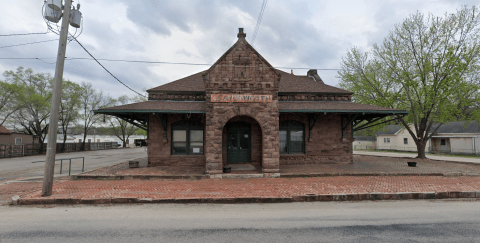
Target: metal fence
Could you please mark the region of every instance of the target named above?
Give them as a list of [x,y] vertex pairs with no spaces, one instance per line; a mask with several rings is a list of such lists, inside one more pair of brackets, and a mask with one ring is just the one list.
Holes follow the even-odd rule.
[[[353,149],[356,150],[360,150],[381,151],[394,151],[413,152],[417,152],[417,147],[413,147],[393,146],[383,146],[363,145],[353,145]],[[429,147],[425,148],[425,152],[435,154],[435,153],[454,154],[480,154],[480,150],[468,149],[451,148],[447,149],[437,149]]]
[[[0,144],[0,159],[3,158],[19,157],[31,155],[45,154],[47,146],[46,142],[43,146],[43,148],[40,152],[41,144],[26,144],[18,145],[4,144]],[[85,143],[85,151],[98,150],[113,149],[118,147],[116,142],[101,142],[97,143]],[[66,143],[65,146],[64,151],[62,151],[62,144],[57,142],[56,149],[57,153],[68,152],[74,152],[81,151],[82,145],[81,143]]]

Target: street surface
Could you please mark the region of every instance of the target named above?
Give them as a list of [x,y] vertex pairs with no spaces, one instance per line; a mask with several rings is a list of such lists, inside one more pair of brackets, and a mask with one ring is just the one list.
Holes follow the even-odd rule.
[[[56,159],[64,158],[85,157],[85,171],[87,171],[112,165],[128,161],[129,160],[146,157],[147,155],[145,148],[134,148],[116,149],[78,152],[57,154]],[[13,180],[18,178],[43,177],[45,163],[30,163],[34,161],[45,161],[46,157],[45,155],[39,155],[35,156],[30,156],[0,159],[0,182],[8,180]],[[82,165],[82,159],[72,160],[72,174],[76,174],[81,173]],[[63,163],[62,175],[68,175],[68,167],[69,161],[64,160]],[[56,161],[55,166],[55,177],[60,176],[60,161]]]
[[426,201],[407,201],[325,202],[270,204],[204,204],[198,205],[156,204],[150,205],[44,206],[33,207],[21,206],[0,206],[0,242],[190,242],[480,242],[480,201],[468,201],[432,200]]

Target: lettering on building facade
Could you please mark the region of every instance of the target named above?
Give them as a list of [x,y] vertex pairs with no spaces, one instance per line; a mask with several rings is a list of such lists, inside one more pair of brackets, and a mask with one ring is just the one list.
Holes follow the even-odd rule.
[[272,102],[272,95],[252,95],[232,94],[212,94],[211,97],[211,102],[254,102],[265,103]]

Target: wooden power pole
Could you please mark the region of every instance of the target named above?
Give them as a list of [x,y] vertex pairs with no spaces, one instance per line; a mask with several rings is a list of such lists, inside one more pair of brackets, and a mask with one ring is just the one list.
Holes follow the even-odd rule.
[[48,129],[48,142],[46,152],[46,159],[42,192],[42,197],[44,197],[52,195],[53,180],[55,163],[56,147],[57,133],[59,112],[59,108],[61,97],[61,91],[63,76],[65,58],[68,35],[68,31],[70,20],[72,0],[65,0],[63,16],[58,49],[56,65],[54,86]]

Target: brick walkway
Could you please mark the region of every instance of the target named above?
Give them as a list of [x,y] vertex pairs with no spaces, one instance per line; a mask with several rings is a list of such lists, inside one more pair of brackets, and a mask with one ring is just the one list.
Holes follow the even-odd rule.
[[[377,192],[382,193],[425,192],[474,192],[475,196],[480,196],[480,176],[418,176],[429,173],[449,173],[480,174],[480,165],[452,163],[439,161],[398,158],[392,158],[356,155],[354,164],[344,165],[297,166],[291,165],[281,167],[281,173],[288,178],[214,179],[206,179],[196,180],[194,176],[189,179],[113,180],[80,180],[62,179],[54,182],[53,195],[48,199],[73,199],[77,200],[86,199],[101,199],[124,198],[137,199],[141,198],[162,199],[218,199],[251,198],[291,198],[297,195],[318,194],[356,194]],[[135,175],[150,174],[165,175],[194,174],[203,175],[204,167],[179,168],[171,167],[146,167],[146,160],[141,160],[141,168],[129,169],[127,163],[103,168],[87,173],[93,175]],[[42,184],[37,182],[16,183],[0,184],[0,201],[10,200],[12,196],[18,195],[22,198],[40,198]],[[406,161],[417,161],[418,167],[410,167],[406,166]],[[360,176],[364,173],[379,173],[385,176]],[[314,175],[318,173],[325,173],[338,176],[328,176]],[[414,176],[393,176],[402,173]],[[350,176],[340,176],[336,174],[347,174]]]
[[[468,177],[464,176],[458,177],[428,176],[365,176],[361,177],[353,176],[339,176],[335,177],[282,178],[242,179],[208,179],[196,181],[182,180],[117,180],[113,181],[97,180],[64,180],[54,183],[53,194],[50,198],[74,198],[78,199],[99,198],[146,198],[161,199],[206,198],[273,197],[288,198],[296,195],[317,194],[365,193],[374,192],[388,193],[407,192],[429,192],[470,191],[480,191],[480,177]],[[40,191],[34,193],[26,194],[21,198],[40,198]]]

